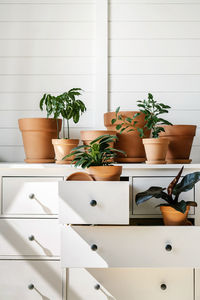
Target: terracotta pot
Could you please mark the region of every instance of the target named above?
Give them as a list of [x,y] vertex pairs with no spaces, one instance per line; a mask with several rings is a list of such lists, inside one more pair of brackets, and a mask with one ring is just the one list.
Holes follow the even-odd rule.
[[191,207],[187,206],[186,211],[184,214],[176,210],[170,206],[161,206],[160,209],[162,213],[163,217],[164,224],[168,226],[186,225],[190,225],[187,220],[188,213],[190,208]]
[[59,164],[70,164],[72,161],[74,157],[75,156],[72,156],[64,160],[62,160],[66,155],[70,154],[70,153],[72,149],[78,146],[79,142],[79,140],[77,139],[53,139],[52,141],[52,145],[53,144],[56,156],[56,163]]
[[[115,147],[117,149],[125,151],[127,156],[125,158],[123,155],[119,155],[119,157],[115,160],[118,162],[144,162],[146,158],[145,153],[144,147],[141,139],[137,130],[128,133],[126,131],[121,134],[117,133],[117,135],[119,139],[116,144]],[[104,114],[104,124],[108,130],[116,130],[116,125],[121,123],[118,121],[114,124],[112,126],[111,120],[115,118],[117,113],[113,112],[109,112]],[[138,127],[143,129],[146,122],[145,121],[145,116],[143,113],[134,120],[138,122],[136,128]],[[132,118],[138,111],[122,111],[118,113],[123,115],[124,118],[128,117]],[[144,135],[148,138],[150,135],[150,131],[146,130]]]
[[87,169],[88,173],[95,179],[93,180],[100,181],[118,181],[120,180],[120,176],[122,172],[122,166],[92,166]]
[[150,138],[148,139],[143,139],[143,143],[145,147],[145,150],[147,158],[146,164],[166,164],[166,156],[168,148],[169,142],[170,141],[166,138],[164,139],[156,138]]
[[167,163],[180,163],[182,164],[189,163],[193,160],[189,159],[191,151],[193,141],[196,131],[196,126],[194,125],[172,125],[174,126],[166,125],[161,126],[165,129],[165,132],[160,133],[160,137],[163,138],[168,138],[170,142],[169,149],[168,147],[167,158],[166,156]]
[[[25,162],[30,163],[50,163],[55,161],[55,154],[54,149],[52,143],[52,139],[57,138],[57,120],[49,118],[26,118],[18,120],[19,128],[22,133],[25,154],[26,156]],[[62,120],[59,119],[58,121],[59,133],[61,129]]]
[[[109,135],[116,135],[116,131],[97,130],[92,130],[90,131],[82,131],[80,132],[81,140],[82,140],[84,145],[89,145],[91,141],[99,137],[99,136],[108,134]],[[112,148],[114,145],[114,143],[112,143]]]

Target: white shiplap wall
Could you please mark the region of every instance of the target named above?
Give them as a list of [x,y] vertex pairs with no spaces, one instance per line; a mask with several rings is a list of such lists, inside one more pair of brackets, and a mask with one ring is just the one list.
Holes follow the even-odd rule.
[[[73,137],[78,137],[80,129],[93,128],[102,128],[103,112],[107,110],[115,110],[118,105],[124,110],[136,110],[136,100],[146,97],[148,92],[152,92],[156,97],[172,106],[172,110],[169,117],[172,122],[178,124],[196,124],[200,127],[200,0],[27,0],[0,0],[0,161],[22,161],[24,157],[22,142],[17,123],[18,118],[44,116],[38,109],[38,102],[44,92],[59,93],[73,87],[81,87],[85,90],[84,99],[88,108],[87,114],[83,116],[80,123],[72,129]],[[199,129],[192,152],[193,161],[200,161],[200,131]]]
[[[200,15],[200,1],[184,0],[177,0],[173,1],[169,0],[109,0],[109,92],[109,111],[115,110],[119,106],[124,110],[132,110],[136,109],[136,101],[145,98],[150,91],[160,100],[171,105],[172,109],[168,117],[170,121],[175,124],[196,124],[200,129]],[[193,161],[200,161],[200,132],[199,128],[197,134],[192,152]]]
[[[96,31],[96,5],[95,0],[24,0],[0,0],[0,161],[18,161],[24,159],[24,153],[22,143],[21,134],[18,129],[17,119],[25,117],[34,117],[45,116],[45,113],[40,112],[38,106],[39,101],[44,92],[49,92],[55,94],[61,93],[73,87],[82,87],[85,91],[83,98],[88,108],[88,112],[82,117],[78,126],[81,128],[94,127],[94,122],[93,113],[95,109],[94,97],[95,89],[96,57],[95,59]],[[73,136],[77,136],[78,130],[76,127],[71,129]]]

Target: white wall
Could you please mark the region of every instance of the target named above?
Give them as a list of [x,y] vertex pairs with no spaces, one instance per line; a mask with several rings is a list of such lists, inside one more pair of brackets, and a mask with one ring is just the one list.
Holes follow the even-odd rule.
[[[160,100],[172,106],[172,110],[168,117],[175,124],[200,124],[200,0],[137,0],[9,0],[0,0],[0,161],[22,161],[24,157],[22,142],[17,122],[17,118],[44,116],[39,110],[38,103],[44,92],[60,93],[73,87],[82,87],[85,91],[83,99],[88,107],[88,111],[77,126],[71,129],[73,136],[77,137],[81,128],[102,128],[103,112],[107,110],[115,110],[118,105],[123,109],[135,110],[136,106],[136,100],[146,97],[147,93],[151,92]],[[200,143],[199,130],[192,153],[193,161],[199,161]]]

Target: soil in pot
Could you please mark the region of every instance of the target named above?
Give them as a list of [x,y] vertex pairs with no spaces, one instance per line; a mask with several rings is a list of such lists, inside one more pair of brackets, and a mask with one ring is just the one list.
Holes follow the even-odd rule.
[[166,164],[166,156],[168,148],[169,142],[170,141],[166,138],[164,139],[156,138],[150,138],[148,139],[143,139],[143,142],[145,149],[147,159],[146,163],[149,164]]
[[[80,132],[81,140],[82,140],[84,145],[89,145],[91,141],[92,141],[97,138],[103,135],[116,135],[116,131],[99,130],[93,130],[89,131],[82,131]],[[115,146],[112,143],[111,147]]]
[[120,180],[120,176],[122,172],[122,166],[92,166],[87,169],[87,170],[90,175],[96,181],[118,181]]
[[70,164],[72,161],[74,157],[72,156],[63,160],[63,159],[66,155],[70,154],[71,150],[79,145],[79,140],[77,139],[53,139],[52,141],[52,145],[53,144],[56,156],[56,163],[59,164]]
[[52,139],[57,138],[58,134],[61,130],[62,120],[58,120],[50,118],[25,118],[18,120],[19,128],[22,133],[25,154],[26,156],[25,162],[30,163],[50,163],[55,162],[55,154],[54,149],[52,143]]
[[[125,152],[127,156],[125,158],[123,155],[119,155],[119,157],[115,160],[118,162],[143,162],[146,160],[145,149],[144,151],[144,146],[137,130],[130,132],[126,132],[126,131],[121,134],[117,133],[117,135],[119,139],[116,143],[115,148],[121,150]],[[116,125],[120,124],[119,120],[114,124],[111,123],[112,119],[116,118],[116,113],[114,112],[109,112],[104,114],[104,125],[106,126],[107,130],[116,130]],[[136,126],[143,129],[146,122],[144,113],[139,116],[134,120],[138,122]],[[118,113],[124,117],[122,118],[127,118],[127,117],[131,118],[139,111],[122,111]],[[145,133],[145,137],[149,137],[150,135],[150,131],[146,129]]]
[[163,217],[164,224],[168,226],[172,226],[183,225],[181,226],[187,225],[191,225],[189,224],[188,223],[187,218],[190,207],[188,205],[186,211],[184,214],[176,210],[170,206],[161,206],[160,209],[162,213]]
[[174,126],[166,125],[161,126],[165,129],[165,132],[161,132],[160,135],[161,138],[168,138],[170,142],[166,157],[167,163],[177,163],[186,164],[191,162],[190,155],[193,141],[196,131],[196,126],[194,125],[172,125]]

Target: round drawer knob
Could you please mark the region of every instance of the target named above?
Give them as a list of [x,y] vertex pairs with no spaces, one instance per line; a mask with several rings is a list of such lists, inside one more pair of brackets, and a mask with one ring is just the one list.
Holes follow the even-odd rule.
[[35,196],[32,192],[29,196],[30,199],[34,199],[35,197]]
[[160,288],[161,286],[161,290],[166,290],[167,288],[166,284],[161,284]]
[[96,244],[92,244],[94,245],[91,245],[91,249],[92,251],[96,251],[98,248]]
[[97,201],[95,200],[91,200],[90,203],[91,206],[93,207],[97,205]]
[[100,285],[98,284],[97,283],[94,287],[94,289],[99,290],[100,289]]
[[167,244],[165,248],[167,252],[171,252],[172,250],[172,246],[169,244]]
[[28,289],[33,290],[34,289],[34,285],[33,284],[29,284],[31,285],[28,285]]
[[28,237],[29,241],[34,241],[35,238],[34,235],[32,235]]

